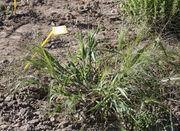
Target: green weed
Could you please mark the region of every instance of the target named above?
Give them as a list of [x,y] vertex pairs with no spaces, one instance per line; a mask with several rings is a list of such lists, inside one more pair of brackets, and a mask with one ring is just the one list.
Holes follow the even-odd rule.
[[143,21],[147,22],[151,24],[164,23],[164,24],[169,21],[169,20],[178,18],[178,17],[180,14],[180,0],[119,0],[125,12],[128,16],[132,16],[134,20],[135,17],[137,21]]
[[[60,109],[63,109],[77,120],[81,118],[87,122],[107,122],[111,120],[118,121],[122,129],[131,130],[144,130],[159,125],[159,127],[163,127],[161,116],[168,113],[168,108],[160,102],[164,101],[164,96],[161,91],[166,89],[159,85],[169,74],[165,73],[162,77],[158,75],[158,71],[167,71],[163,66],[165,64],[158,64],[164,56],[164,52],[162,51],[157,52],[158,45],[155,39],[150,39],[146,44],[142,44],[143,37],[142,32],[138,34],[135,40],[125,41],[126,31],[120,33],[118,48],[113,50],[105,49],[98,45],[97,41],[95,39],[96,31],[85,36],[80,31],[78,34],[79,50],[74,53],[69,53],[69,58],[65,65],[64,62],[59,61],[47,51],[40,47],[36,47],[34,50],[38,57],[29,60],[35,68],[41,72],[45,72],[49,74],[51,78],[51,82],[49,84],[49,97],[50,104],[55,104],[57,110],[57,104]],[[172,122],[169,122],[168,124],[172,126]]]

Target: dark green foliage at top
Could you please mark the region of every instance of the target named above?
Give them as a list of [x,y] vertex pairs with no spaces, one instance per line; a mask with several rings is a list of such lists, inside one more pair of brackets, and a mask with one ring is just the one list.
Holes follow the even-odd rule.
[[137,18],[137,21],[141,20],[146,21],[149,23],[165,23],[170,19],[175,19],[179,17],[180,15],[180,0],[119,0],[122,5],[122,6],[125,11],[127,15],[132,16]]

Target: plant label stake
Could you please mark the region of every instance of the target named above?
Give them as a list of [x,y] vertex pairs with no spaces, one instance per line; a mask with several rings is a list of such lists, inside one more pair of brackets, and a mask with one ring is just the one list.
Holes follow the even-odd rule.
[[[68,32],[66,26],[59,26],[57,27],[52,27],[52,30],[47,37],[43,42],[41,45],[41,47],[45,47],[44,46],[50,38],[52,35],[61,35],[69,33]],[[25,70],[29,68],[27,67],[29,67],[31,63],[29,61],[25,66],[24,68]],[[37,55],[35,52],[34,56],[33,54],[31,58],[35,58]]]
[[13,9],[14,14],[16,14],[16,10],[17,4],[16,0],[14,0],[14,11]]

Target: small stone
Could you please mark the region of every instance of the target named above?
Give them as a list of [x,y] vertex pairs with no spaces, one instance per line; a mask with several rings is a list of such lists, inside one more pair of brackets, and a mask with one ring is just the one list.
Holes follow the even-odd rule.
[[39,119],[35,119],[31,120],[27,123],[36,125],[41,122],[39,120]]
[[15,123],[17,124],[13,125],[13,127],[20,127],[22,125],[19,123]]
[[31,126],[28,124],[22,126],[21,125],[20,130],[22,130],[26,131],[31,130]]
[[7,129],[8,127],[8,125],[1,125],[0,128],[3,129]]
[[26,102],[22,102],[18,104],[23,108],[28,107],[28,103]]
[[41,130],[46,130],[50,129],[50,126],[44,125],[40,125],[37,127]]
[[51,117],[50,120],[52,122],[54,122],[56,119],[53,117]]
[[11,101],[11,96],[7,96],[5,99],[5,102],[7,102]]
[[37,111],[32,114],[36,115],[40,115],[42,113],[39,111]]

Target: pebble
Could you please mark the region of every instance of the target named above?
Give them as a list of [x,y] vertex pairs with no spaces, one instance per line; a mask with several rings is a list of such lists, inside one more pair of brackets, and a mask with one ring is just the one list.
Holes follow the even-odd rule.
[[1,124],[0,129],[4,129],[8,128],[8,125],[2,125]]
[[53,117],[51,117],[50,120],[52,122],[54,122],[56,119]]
[[31,126],[28,124],[26,124],[22,126],[21,125],[20,129],[26,131],[27,131],[31,130]]
[[13,127],[20,127],[22,125],[19,123],[15,123],[17,124],[13,125]]
[[7,102],[11,101],[11,96],[7,96],[4,101]]
[[38,119],[34,119],[27,122],[30,124],[38,125],[36,124],[40,123],[40,120]]
[[52,122],[50,121],[44,121],[43,124],[44,125],[52,126]]

